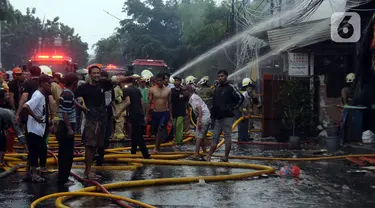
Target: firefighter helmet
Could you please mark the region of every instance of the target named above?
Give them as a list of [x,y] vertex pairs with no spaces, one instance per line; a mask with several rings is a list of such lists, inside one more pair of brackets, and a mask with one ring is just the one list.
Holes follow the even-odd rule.
[[150,82],[151,80],[152,75],[153,77],[153,73],[149,70],[145,69],[147,70],[143,70],[141,73],[141,75],[142,79],[146,81],[146,82]]
[[173,84],[174,84],[175,81],[173,77],[170,77],[169,80],[170,83]]
[[350,73],[348,74],[347,74],[346,78],[346,82],[349,83],[353,83],[355,79],[355,74],[354,73]]
[[198,85],[202,85],[208,82],[209,81],[209,77],[208,76],[204,76],[203,79],[202,77],[198,83]]
[[195,77],[190,75],[191,76],[186,77],[186,84],[194,84],[196,79]]
[[112,82],[114,83],[118,83],[118,77],[116,76],[112,76],[111,79]]
[[253,83],[253,81],[249,78],[244,78],[242,81],[242,87],[249,86],[247,85],[252,85]]
[[52,77],[52,69],[50,67],[43,65],[40,66],[41,72],[41,73],[49,76]]

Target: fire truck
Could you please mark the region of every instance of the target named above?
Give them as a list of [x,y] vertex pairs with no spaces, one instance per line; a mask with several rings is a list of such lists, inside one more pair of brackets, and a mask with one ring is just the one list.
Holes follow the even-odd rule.
[[125,75],[126,71],[126,69],[120,67],[112,64],[110,64],[103,66],[102,69],[108,72],[108,73],[110,77],[120,75]]
[[143,70],[147,69],[149,70],[155,75],[159,73],[164,73],[169,72],[167,64],[162,60],[143,59],[137,59],[132,62],[133,69],[133,73],[136,74],[140,75]]
[[29,69],[33,66],[43,66],[41,65],[47,66],[52,69],[52,72],[58,72],[64,74],[68,73],[69,72],[74,72],[78,69],[78,65],[75,63],[73,63],[71,58],[67,56],[61,55],[38,55],[31,57],[31,58],[28,63],[27,68]]

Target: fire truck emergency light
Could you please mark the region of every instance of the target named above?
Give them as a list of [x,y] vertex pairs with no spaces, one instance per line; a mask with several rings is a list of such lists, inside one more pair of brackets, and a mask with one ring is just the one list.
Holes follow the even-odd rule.
[[106,68],[113,69],[117,68],[116,65],[110,64],[106,66],[108,67]]
[[41,59],[48,59],[49,57],[50,56],[43,55],[39,55],[38,58]]
[[[50,59],[50,56],[46,55],[40,55],[36,57],[39,59]],[[60,55],[55,55],[51,57],[53,58],[51,59],[62,59],[65,57]]]

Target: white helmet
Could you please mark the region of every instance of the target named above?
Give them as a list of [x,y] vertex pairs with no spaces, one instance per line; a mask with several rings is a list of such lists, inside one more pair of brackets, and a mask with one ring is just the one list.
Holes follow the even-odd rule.
[[201,79],[198,83],[198,85],[202,85],[208,82],[209,81],[209,77],[207,76],[205,76],[202,78]]
[[189,75],[186,79],[186,84],[194,84],[196,79],[195,77],[190,75],[190,77]]
[[118,83],[118,77],[116,76],[112,76],[111,79],[112,82],[114,83]]
[[175,81],[174,78],[170,77],[169,80],[170,83],[173,84],[174,84]]
[[150,82],[151,78],[153,75],[153,73],[151,71],[146,69],[147,70],[143,70],[141,73],[142,80],[143,78],[146,82]]
[[45,74],[51,77],[52,77],[52,69],[49,67],[44,65],[40,65],[42,66],[39,66],[41,70],[42,74]]
[[346,82],[349,83],[353,83],[355,79],[355,74],[354,73],[350,73],[348,74],[347,74],[346,78]]
[[140,78],[138,77],[141,77],[137,74],[134,74],[132,76]]
[[253,83],[253,81],[249,78],[244,78],[242,81],[242,87],[249,86],[247,85],[252,85]]

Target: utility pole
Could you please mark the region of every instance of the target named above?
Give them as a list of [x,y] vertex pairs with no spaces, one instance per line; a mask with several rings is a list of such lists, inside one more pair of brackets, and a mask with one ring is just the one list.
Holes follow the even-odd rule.
[[231,12],[231,32],[233,36],[235,32],[235,17],[234,4],[234,0],[232,0],[232,4],[231,7],[232,5]]
[[275,4],[274,6],[274,0],[270,0],[270,13],[272,17],[274,13],[274,8]]
[[1,42],[2,42],[1,38],[2,28],[2,22],[0,21],[0,68],[2,68],[2,52],[1,54],[2,48],[2,43]]
[[38,48],[38,53],[41,54],[42,38],[40,37],[39,36],[38,42],[39,50]]
[[282,7],[281,9],[282,5],[282,0],[279,0],[278,12],[279,18],[278,19],[279,25],[277,26],[281,27],[281,13]]

